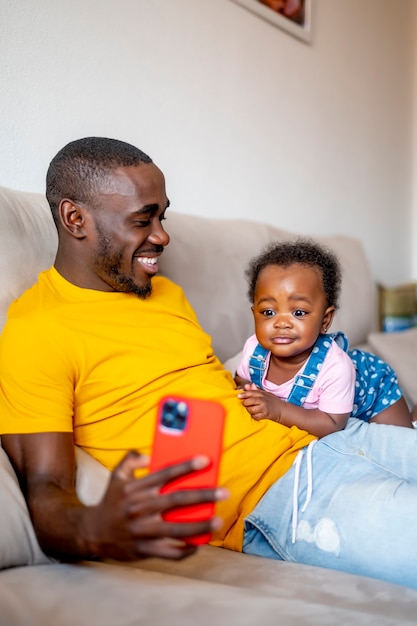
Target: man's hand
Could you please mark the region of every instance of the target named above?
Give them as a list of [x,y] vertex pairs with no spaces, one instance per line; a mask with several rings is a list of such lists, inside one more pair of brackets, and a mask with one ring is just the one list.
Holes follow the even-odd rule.
[[164,521],[162,517],[163,512],[174,507],[216,501],[226,499],[228,495],[227,490],[221,488],[201,490],[182,490],[167,494],[161,494],[160,490],[164,484],[175,478],[203,468],[210,462],[206,457],[196,457],[188,461],[168,467],[139,479],[134,478],[135,470],[146,467],[147,459],[131,451],[115,469],[111,477],[108,488],[101,502],[95,507],[90,522],[89,530],[92,542],[96,544],[95,551],[98,557],[122,560],[133,560],[146,556],[152,556],[178,559],[195,552],[196,548],[185,541],[189,537],[213,531],[221,527],[222,523],[218,517],[206,521],[186,523]]
[[273,421],[280,422],[281,418],[281,412],[282,408],[285,403],[271,393],[260,389],[253,383],[247,383],[249,384],[244,384],[243,389],[238,396],[252,417],[257,420],[268,419]]
[[2,444],[14,466],[26,498],[34,527],[41,547],[45,553],[63,560],[75,560],[95,558],[109,558],[127,561],[149,556],[178,559],[193,553],[196,548],[184,542],[189,537],[210,532],[221,527],[221,520],[214,518],[202,522],[184,523],[163,521],[162,513],[174,507],[223,500],[229,496],[226,489],[181,490],[168,494],[160,494],[161,487],[172,479],[207,466],[208,458],[196,457],[188,461],[168,467],[142,478],[135,478],[134,472],[147,466],[147,459],[133,452],[128,453],[112,473],[107,489],[100,503],[94,506],[84,506],[79,500],[75,491],[75,459],[73,433],[44,433],[2,436]]

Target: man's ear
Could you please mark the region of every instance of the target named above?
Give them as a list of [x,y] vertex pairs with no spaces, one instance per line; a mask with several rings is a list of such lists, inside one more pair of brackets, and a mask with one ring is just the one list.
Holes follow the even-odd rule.
[[322,333],[326,333],[330,327],[331,325],[336,311],[334,306],[330,306],[325,310],[322,323],[321,330]]
[[86,235],[85,229],[86,223],[86,209],[74,203],[68,199],[64,199],[60,202],[59,211],[60,222],[63,228],[72,236],[78,239],[83,239]]

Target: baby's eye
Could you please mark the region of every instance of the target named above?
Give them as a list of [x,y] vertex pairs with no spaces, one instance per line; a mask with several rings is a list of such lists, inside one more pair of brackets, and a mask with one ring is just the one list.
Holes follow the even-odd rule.
[[275,313],[272,309],[266,309],[261,312],[263,316],[268,317],[272,317]]
[[298,309],[294,311],[293,314],[296,317],[302,317],[306,315],[307,313],[306,311],[299,309]]

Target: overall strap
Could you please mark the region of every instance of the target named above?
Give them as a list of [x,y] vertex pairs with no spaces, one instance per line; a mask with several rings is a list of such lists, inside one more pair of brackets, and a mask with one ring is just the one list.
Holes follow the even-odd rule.
[[339,331],[338,332],[329,334],[328,336],[330,336],[342,350],[349,354],[349,343],[347,337],[343,332]]
[[[309,392],[312,388],[316,380],[319,371],[333,340],[345,351],[348,352],[348,341],[345,335],[340,332],[332,334],[320,334],[318,337],[302,374],[296,375],[294,384],[286,401],[299,406],[302,406]],[[251,382],[256,384],[262,390],[262,381],[266,366],[266,358],[269,352],[265,348],[258,343],[249,360],[249,371]]]
[[249,360],[249,371],[251,382],[256,384],[256,386],[262,389],[262,381],[263,377],[266,367],[266,358],[269,352],[265,348],[258,343],[251,356]]
[[294,384],[287,398],[287,401],[298,406],[302,406],[308,394],[312,388],[316,380],[319,371],[329,349],[333,339],[332,335],[326,334],[320,334],[317,339],[315,344],[302,373],[295,376]]

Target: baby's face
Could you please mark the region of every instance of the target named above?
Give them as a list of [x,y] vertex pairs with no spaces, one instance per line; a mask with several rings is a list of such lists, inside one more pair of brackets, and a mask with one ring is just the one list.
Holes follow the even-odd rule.
[[307,357],[319,334],[326,331],[331,322],[335,307],[328,307],[321,274],[318,268],[302,265],[297,263],[286,267],[275,265],[270,265],[264,268],[259,274],[255,291],[254,303],[252,308],[255,322],[255,331],[259,342],[274,355],[280,358],[292,359],[296,362],[301,361]]

